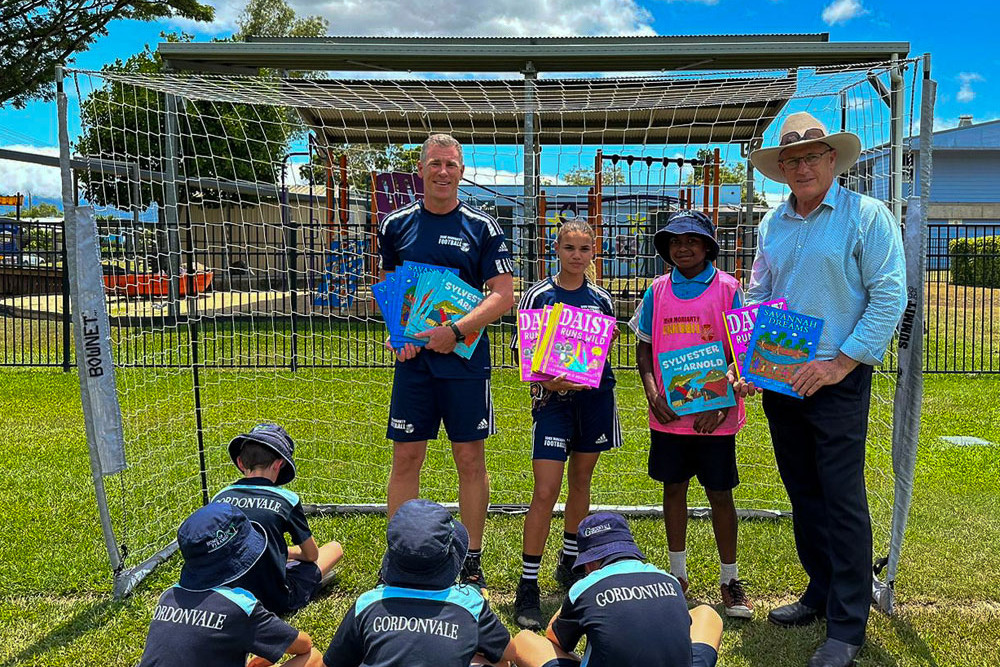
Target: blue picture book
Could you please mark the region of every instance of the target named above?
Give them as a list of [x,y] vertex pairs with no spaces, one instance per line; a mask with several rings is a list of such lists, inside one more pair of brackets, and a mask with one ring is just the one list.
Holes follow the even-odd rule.
[[[426,299],[421,295],[417,295],[423,302],[423,306],[411,316],[407,329],[408,336],[440,326],[447,326],[458,321],[474,308],[481,303],[484,297],[482,293],[456,276],[443,272],[435,278],[428,277],[424,284],[427,288]],[[470,358],[481,336],[481,331],[467,332],[465,341],[456,346],[455,353],[466,359]]]
[[684,415],[735,406],[736,400],[726,375],[728,366],[722,342],[715,342],[661,353],[658,357],[666,400],[671,409],[678,415]]
[[[396,284],[394,292],[394,302],[392,306],[398,331],[403,332],[404,337],[412,313],[422,304],[416,303],[419,298],[425,297],[426,293],[418,295],[417,290],[419,279],[424,276],[450,273],[457,276],[457,269],[410,261],[404,261],[402,265],[396,272]],[[417,345],[426,345],[426,339],[408,339],[404,342],[410,342]]]
[[759,309],[752,336],[748,345],[742,373],[743,377],[758,387],[771,390],[798,398],[803,398],[792,389],[791,382],[795,373],[815,357],[823,325],[823,320],[800,313],[761,305]]
[[[430,307],[430,300],[435,290],[446,274],[442,272],[424,272],[418,279],[414,295],[414,302],[412,308],[412,313],[408,320],[404,333],[408,338],[413,338],[416,333],[427,329],[423,322]],[[425,339],[416,339],[426,343]]]
[[390,316],[391,308],[392,293],[395,283],[395,275],[391,272],[387,272],[385,280],[372,284],[371,290],[377,306],[382,316],[389,334],[390,344],[394,347],[401,346],[405,341],[403,334],[403,330],[397,327],[394,328],[395,319]]

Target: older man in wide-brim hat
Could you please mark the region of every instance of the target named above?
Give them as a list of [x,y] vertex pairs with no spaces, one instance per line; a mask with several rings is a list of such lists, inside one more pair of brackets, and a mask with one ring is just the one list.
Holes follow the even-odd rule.
[[[749,156],[756,169],[773,180],[787,184],[792,194],[762,220],[747,301],[753,304],[784,297],[788,309],[823,319],[824,323],[816,357],[795,374],[792,385],[798,398],[764,390],[763,406],[769,425],[778,467],[792,505],[796,548],[810,582],[799,600],[771,611],[768,620],[782,626],[804,625],[827,617],[827,640],[809,660],[810,667],[851,665],[865,638],[872,583],[872,534],[864,480],[864,461],[873,366],[880,364],[906,303],[904,260],[900,227],[883,203],[840,186],[834,181],[857,161],[861,148],[858,136],[847,132],[829,133],[821,122],[808,113],[794,113],[783,122],[776,145],[756,150]],[[737,388],[748,393],[754,389],[738,381]]]

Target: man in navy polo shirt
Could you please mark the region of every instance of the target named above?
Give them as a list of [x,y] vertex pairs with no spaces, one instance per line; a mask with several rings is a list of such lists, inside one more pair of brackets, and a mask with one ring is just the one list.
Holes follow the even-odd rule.
[[383,220],[377,233],[382,272],[393,271],[405,261],[416,261],[458,269],[460,279],[477,288],[485,285],[487,295],[483,302],[454,325],[437,327],[421,334],[429,340],[424,349],[409,344],[397,351],[387,436],[395,444],[386,500],[390,516],[404,502],[419,496],[420,473],[429,439],[436,439],[442,420],[449,437],[458,474],[460,513],[470,533],[470,547],[461,580],[485,586],[480,560],[486,513],[489,501],[489,484],[484,451],[485,438],[495,432],[490,391],[490,346],[485,331],[469,361],[454,354],[455,345],[473,331],[482,330],[513,306],[513,260],[500,227],[492,217],[458,200],[458,188],[465,170],[461,145],[449,135],[435,133],[423,144],[418,170],[424,184],[424,198],[395,211]]
[[464,667],[512,660],[513,650],[510,635],[492,610],[476,585],[455,584],[468,550],[469,536],[464,526],[453,518],[445,508],[428,500],[417,499],[404,503],[390,519],[387,532],[387,549],[382,563],[381,578],[385,583],[363,594],[348,611],[323,658],[324,664],[329,667]]
[[258,657],[251,665],[275,663],[286,654],[296,656],[282,664],[291,667],[319,667],[321,657],[307,634],[297,630],[264,608],[249,591],[228,586],[253,566],[266,551],[267,536],[260,526],[251,522],[237,507],[223,503],[211,503],[196,511],[182,523],[177,536],[178,544],[184,560],[179,583],[162,594],[153,612],[140,667],[174,667],[181,665],[196,667],[246,667],[249,653]]
[[570,653],[584,635],[588,639],[583,663],[591,667],[617,667],[623,665],[669,665],[673,667],[712,667],[716,664],[722,631],[722,618],[710,607],[703,605],[689,611],[679,581],[672,575],[644,562],[624,517],[616,513],[600,512],[583,519],[578,530],[579,555],[573,569],[586,571],[588,575],[572,586],[559,612],[551,619],[545,639],[527,630],[515,637],[515,662],[520,667],[578,667],[581,659]]

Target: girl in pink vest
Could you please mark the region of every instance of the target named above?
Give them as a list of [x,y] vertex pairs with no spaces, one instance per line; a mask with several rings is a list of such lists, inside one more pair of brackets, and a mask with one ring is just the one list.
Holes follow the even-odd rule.
[[629,325],[637,334],[637,363],[648,404],[651,441],[647,470],[652,478],[665,484],[663,505],[671,571],[687,590],[688,580],[686,561],[687,491],[690,478],[696,476],[706,491],[712,510],[712,519],[720,560],[720,590],[727,616],[752,618],[753,607],[739,578],[737,566],[737,520],[732,491],[739,483],[735,451],[735,436],[745,423],[744,404],[737,396],[737,407],[679,416],[671,408],[696,397],[699,393],[724,391],[724,387],[697,387],[686,385],[664,388],[657,359],[660,353],[725,340],[724,310],[743,307],[743,293],[737,280],[712,265],[720,252],[711,219],[697,210],[671,213],[664,228],[654,236],[654,246],[671,270],[653,281]]

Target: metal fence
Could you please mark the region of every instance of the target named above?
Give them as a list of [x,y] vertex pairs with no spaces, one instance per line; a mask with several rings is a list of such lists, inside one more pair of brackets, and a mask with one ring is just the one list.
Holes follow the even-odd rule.
[[[166,297],[111,297],[110,305],[116,363],[121,366],[187,366],[194,360],[209,367],[363,367],[391,365],[392,360],[381,344],[385,333],[367,290],[372,266],[365,225],[331,246],[324,227],[316,220],[291,225],[277,238],[229,238],[218,244],[187,243],[182,265],[216,267],[213,283],[201,299],[184,299],[192,310],[171,313]],[[1000,225],[962,225],[928,224],[924,370],[931,373],[1000,373]],[[0,366],[50,366],[71,370],[75,365],[69,309],[69,287],[64,275],[63,234],[61,223],[0,220]],[[655,217],[640,226],[605,217],[602,282],[614,292],[621,322],[627,321],[653,278],[664,270],[651,248]],[[720,267],[747,282],[757,238],[755,225],[720,228]],[[154,266],[157,252],[144,247],[156,234],[135,235],[126,221],[102,221],[100,233],[106,264],[114,264],[116,244],[129,246],[133,255],[147,257]],[[506,318],[492,335],[494,364],[511,367],[515,362],[508,345],[514,335],[513,318]],[[615,366],[634,367],[634,349],[625,327],[625,337],[615,349]],[[995,237],[998,241],[975,255],[955,247],[956,239]],[[516,221],[504,221],[507,233],[530,239],[531,230],[515,230]]]

